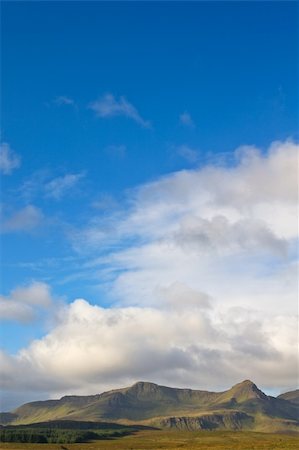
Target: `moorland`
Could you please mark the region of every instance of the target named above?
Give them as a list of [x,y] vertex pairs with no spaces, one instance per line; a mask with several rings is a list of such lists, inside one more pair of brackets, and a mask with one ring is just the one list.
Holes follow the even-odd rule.
[[107,449],[111,448],[128,449],[174,449],[178,448],[195,449],[213,448],[218,449],[289,449],[298,448],[299,424],[299,391],[287,392],[276,397],[268,396],[248,379],[223,392],[215,392],[187,389],[177,389],[146,382],[138,382],[127,388],[117,389],[91,396],[65,396],[60,399],[26,403],[13,411],[0,413],[0,434],[1,448],[37,450],[68,449]]

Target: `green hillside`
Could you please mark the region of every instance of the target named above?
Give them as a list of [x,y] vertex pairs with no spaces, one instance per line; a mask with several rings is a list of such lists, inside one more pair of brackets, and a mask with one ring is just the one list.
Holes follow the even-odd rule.
[[265,395],[252,381],[246,380],[223,392],[211,392],[196,390],[171,388],[147,382],[137,382],[131,387],[109,391],[93,396],[66,396],[58,400],[39,401],[25,404],[10,413],[4,413],[1,423],[15,425],[60,420],[101,422],[105,421],[132,424],[152,425],[161,428],[194,429],[226,429],[241,430],[241,429],[270,431],[281,430],[297,430],[298,424],[298,405],[280,396],[276,398]]

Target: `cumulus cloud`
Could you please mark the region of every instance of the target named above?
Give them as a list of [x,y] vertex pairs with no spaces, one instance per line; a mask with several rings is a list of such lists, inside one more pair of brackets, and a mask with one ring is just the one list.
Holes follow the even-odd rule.
[[[230,310],[222,310],[221,314],[208,307],[203,294],[193,292],[193,301],[182,309],[175,299],[172,309],[130,307],[106,309],[89,304],[86,300],[78,299],[60,311],[60,320],[53,330],[41,339],[36,340],[13,357],[2,354],[3,387],[8,390],[21,389],[37,390],[50,392],[52,396],[68,392],[85,394],[127,385],[140,379],[180,386],[191,386],[199,388],[215,386],[221,389],[248,377],[254,379],[260,386],[274,387],[289,382],[295,383],[296,349],[295,341],[296,329],[296,321],[291,317],[270,315],[265,319],[258,311]],[[185,298],[184,290],[181,285],[181,301]],[[163,295],[178,295],[173,292],[164,292]]]
[[3,297],[0,296],[0,320],[11,320],[20,322],[24,323],[32,321],[34,317],[34,313],[33,309],[26,304],[21,304],[13,300],[7,300]]
[[59,200],[65,195],[71,191],[86,174],[82,172],[75,174],[67,174],[63,176],[55,178],[45,184],[44,188],[45,192],[45,196],[52,199]]
[[3,220],[2,229],[3,233],[18,232],[27,232],[32,230],[41,225],[44,219],[44,215],[40,209],[32,205],[28,205],[15,212],[8,218]]
[[35,317],[36,309],[40,308],[48,308],[52,302],[52,298],[50,288],[47,284],[40,282],[33,282],[26,286],[19,287],[12,291],[9,297],[0,296],[0,319],[5,320],[13,320],[21,322],[31,322]]
[[151,126],[150,122],[142,118],[138,111],[126,98],[122,96],[118,99],[114,96],[109,93],[103,96],[96,101],[90,103],[89,108],[95,112],[98,117],[102,118],[106,118],[118,116],[124,116],[131,119],[143,127],[150,128]]
[[160,308],[169,308],[178,310],[180,309],[185,310],[191,307],[197,309],[206,310],[211,309],[212,305],[212,298],[205,293],[194,290],[187,286],[182,283],[175,281],[171,285],[162,287],[156,290],[154,294],[159,299],[160,303]]
[[192,128],[196,127],[195,126],[194,122],[190,114],[186,111],[179,115],[179,117],[180,123],[188,127]]
[[0,172],[1,172],[5,175],[10,175],[14,169],[18,168],[21,164],[21,160],[20,156],[15,153],[10,147],[11,146],[7,143],[1,143],[0,146]]
[[12,299],[19,302],[23,302],[29,305],[34,305],[46,307],[50,305],[52,301],[50,290],[50,287],[46,283],[40,282],[34,282],[27,286],[18,287],[12,291],[11,296]]
[[104,213],[98,208],[90,224],[73,236],[75,247],[88,262],[80,268],[80,276],[87,266],[107,302],[113,306],[103,308],[79,299],[60,310],[58,322],[46,336],[33,342],[15,356],[3,355],[4,387],[12,391],[18,386],[29,391],[34,388],[54,394],[65,393],[95,393],[142,379],[170,385],[212,389],[222,389],[245,378],[251,378],[263,388],[294,388],[297,375],[297,272],[298,206],[297,181],[298,145],[291,141],[273,143],[264,153],[253,147],[239,148],[231,166],[207,166],[173,173],[129,191],[125,205]]
[[226,252],[239,251],[242,249],[247,252],[253,249],[265,251],[269,248],[269,251],[283,256],[287,254],[288,248],[288,244],[287,240],[278,237],[268,228],[261,222],[255,220],[245,219],[240,220],[230,223],[225,216],[215,216],[209,220],[194,216],[189,215],[182,220],[179,230],[174,235],[176,242],[191,251],[204,252],[214,250],[217,252]]

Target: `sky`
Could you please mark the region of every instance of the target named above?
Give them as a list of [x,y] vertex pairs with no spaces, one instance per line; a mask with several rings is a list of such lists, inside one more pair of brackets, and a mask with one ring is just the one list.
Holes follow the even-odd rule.
[[142,380],[173,386],[223,391],[243,379],[250,379],[270,394],[295,389],[298,378],[297,332],[298,214],[298,6],[297,2],[5,2],[1,3],[1,136],[0,159],[1,183],[1,286],[0,307],[1,411],[9,410],[26,401],[59,397],[66,394],[94,394]]

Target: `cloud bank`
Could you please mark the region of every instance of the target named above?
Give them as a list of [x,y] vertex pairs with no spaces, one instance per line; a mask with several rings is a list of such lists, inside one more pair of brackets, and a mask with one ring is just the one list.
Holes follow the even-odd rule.
[[[79,274],[89,273],[98,284],[99,294],[98,305],[93,305],[86,299],[78,299],[58,310],[57,322],[47,334],[13,356],[2,353],[3,388],[8,391],[39,391],[54,396],[67,393],[87,394],[125,385],[141,379],[177,386],[212,389],[225,388],[245,378],[251,378],[263,388],[281,390],[295,388],[297,377],[297,328],[298,156],[299,146],[291,141],[273,143],[264,153],[254,147],[241,147],[235,153],[234,165],[226,166],[207,166],[173,173],[129,191],[123,208],[118,207],[107,214],[97,210],[90,223],[72,235],[73,247],[87,258]],[[110,301],[110,307],[101,307],[101,296]]]
[[[90,305],[86,300],[78,299],[61,311],[60,319],[55,328],[42,339],[37,340],[14,356],[2,355],[3,388],[7,390],[38,390],[58,395],[68,392],[86,394],[132,383],[139,379],[179,386],[189,386],[211,388],[222,388],[247,377],[254,379],[260,385],[270,387],[284,386],[296,383],[296,332],[295,318],[281,315],[265,317],[257,311],[241,309],[229,309],[221,315],[197,299],[193,298],[194,302],[165,309],[144,307],[104,308]],[[181,285],[182,302],[188,298]],[[170,307],[172,299],[170,292],[168,300]]]
[[297,224],[298,210],[297,178],[298,146],[291,142],[273,143],[266,154],[261,154],[254,147],[238,149],[236,164],[229,167],[209,166],[194,170],[187,170],[168,175],[155,182],[144,185],[130,192],[127,209],[109,217],[95,217],[87,227],[74,235],[74,244],[78,250],[94,256],[93,266],[98,268],[98,277],[106,282],[107,290],[116,304],[135,304],[151,305],[156,304],[155,290],[178,281],[196,290],[205,292],[212,296],[219,305],[258,305],[266,312],[272,307],[294,313],[296,304],[295,273],[294,267],[296,263],[298,230]]

